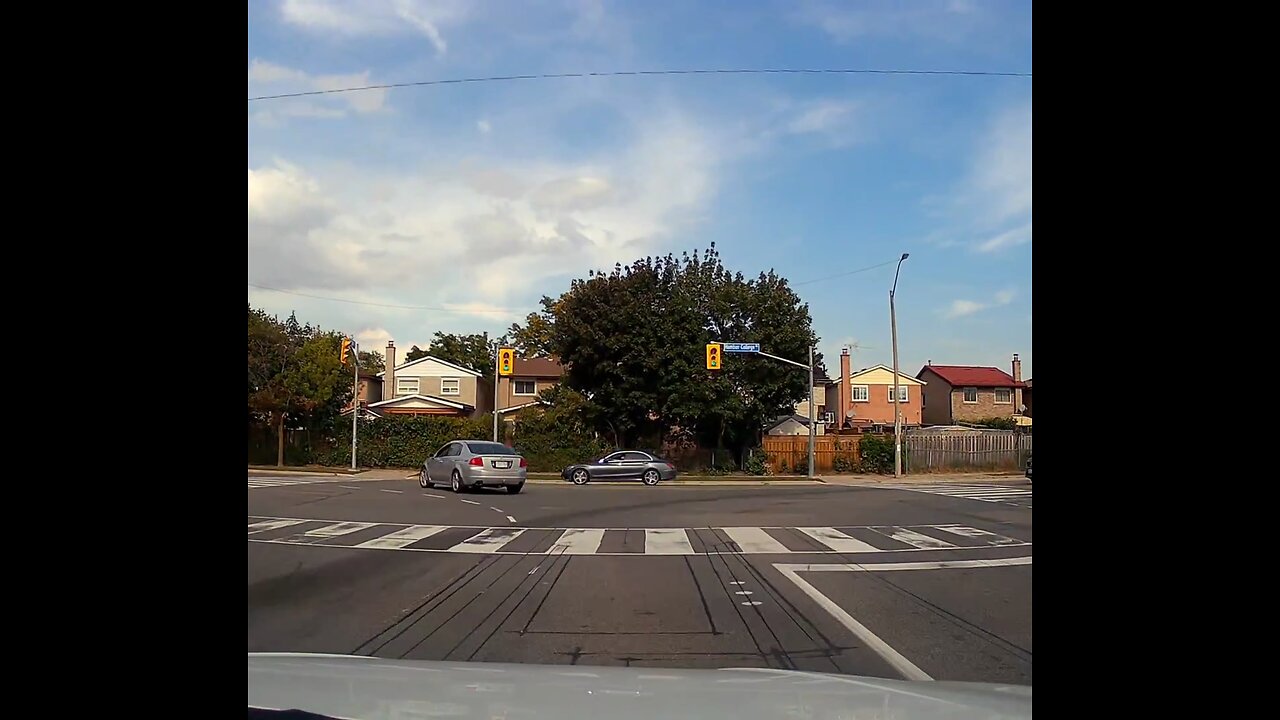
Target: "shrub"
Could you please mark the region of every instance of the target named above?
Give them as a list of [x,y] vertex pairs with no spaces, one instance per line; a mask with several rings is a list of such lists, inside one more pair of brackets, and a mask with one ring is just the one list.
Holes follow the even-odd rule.
[[885,474],[893,471],[894,453],[894,445],[892,436],[872,435],[864,435],[860,437],[859,450],[861,458],[861,468],[863,472]]
[[[449,417],[414,417],[390,415],[377,420],[361,423],[358,429],[357,461],[361,467],[418,467],[448,441],[461,439],[490,440],[492,436],[492,416],[486,415],[476,419]],[[340,427],[327,442],[317,444],[313,449],[312,461],[323,465],[340,466],[350,462],[350,426]]]
[[845,473],[858,472],[860,468],[858,461],[855,457],[847,454],[837,454],[833,460],[833,471],[839,473]]
[[764,452],[758,449],[753,449],[750,452],[744,467],[746,473],[752,475],[766,475],[770,473],[765,461],[767,456]]

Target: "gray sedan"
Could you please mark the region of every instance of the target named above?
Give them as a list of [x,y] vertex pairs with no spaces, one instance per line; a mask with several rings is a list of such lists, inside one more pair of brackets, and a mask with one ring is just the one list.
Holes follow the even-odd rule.
[[640,479],[647,485],[655,485],[661,480],[674,480],[677,475],[676,468],[668,461],[654,454],[640,451],[620,451],[591,461],[568,466],[562,470],[562,477],[578,485],[584,485],[593,480],[609,480]]
[[515,494],[521,491],[527,478],[527,461],[513,449],[502,444],[488,441],[456,440],[443,445],[436,454],[424,461],[419,480],[422,487],[433,487],[436,483],[449,484],[455,494],[465,489],[474,490],[484,486],[505,487],[508,493]]

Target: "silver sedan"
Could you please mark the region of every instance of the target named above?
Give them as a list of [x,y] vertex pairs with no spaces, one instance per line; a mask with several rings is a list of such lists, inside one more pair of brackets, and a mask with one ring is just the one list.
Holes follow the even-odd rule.
[[639,479],[647,485],[654,486],[661,480],[674,480],[677,475],[676,467],[668,461],[654,454],[638,451],[620,451],[591,461],[568,466],[562,470],[562,477],[578,485],[584,485],[593,480],[612,480]]
[[455,493],[487,486],[505,488],[509,494],[520,493],[527,479],[527,460],[511,448],[496,442],[469,440],[456,440],[445,444],[431,457],[424,461],[420,474],[420,485],[425,488],[440,484],[448,484]]

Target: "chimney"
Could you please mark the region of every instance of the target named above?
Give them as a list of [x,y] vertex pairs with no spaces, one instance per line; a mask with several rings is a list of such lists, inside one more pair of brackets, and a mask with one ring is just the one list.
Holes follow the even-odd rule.
[[852,393],[850,383],[851,370],[850,366],[851,360],[848,347],[842,347],[840,364],[841,382],[839,393],[839,401],[837,405],[837,428],[843,428],[852,402]]
[[395,395],[395,380],[396,350],[393,340],[388,340],[385,355],[385,369],[384,378],[383,399],[394,399]]
[[[1018,354],[1014,352],[1012,360],[1012,376],[1016,384],[1022,382],[1022,375],[1021,362]],[[1023,403],[1023,394],[1021,388],[1015,387],[1012,394],[1014,415],[1021,415],[1021,407]]]

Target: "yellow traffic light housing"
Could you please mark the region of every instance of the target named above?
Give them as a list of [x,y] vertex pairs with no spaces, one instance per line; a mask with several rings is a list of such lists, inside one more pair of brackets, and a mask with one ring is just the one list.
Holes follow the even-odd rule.
[[711,343],[706,345],[706,368],[709,370],[720,370],[722,361],[722,348],[721,344],[715,343]]
[[511,376],[514,372],[514,350],[510,348],[501,348],[498,354],[498,371],[500,376]]
[[348,361],[348,356],[351,351],[351,339],[344,337],[341,342],[340,357],[340,362],[342,365],[346,365]]

